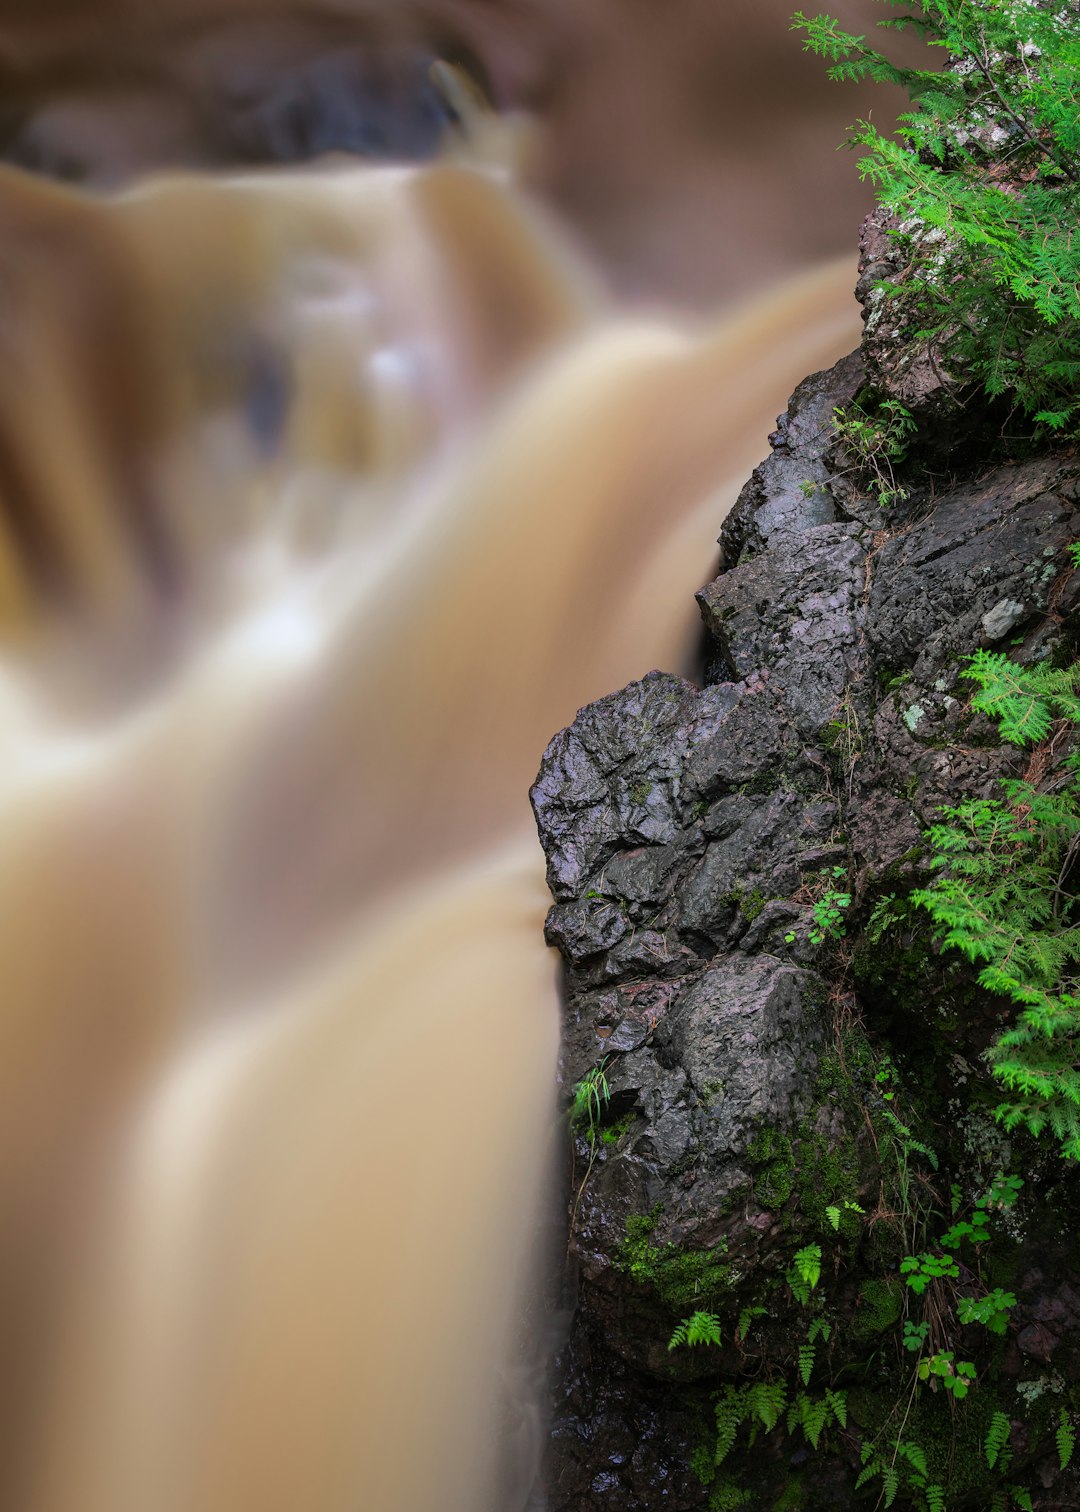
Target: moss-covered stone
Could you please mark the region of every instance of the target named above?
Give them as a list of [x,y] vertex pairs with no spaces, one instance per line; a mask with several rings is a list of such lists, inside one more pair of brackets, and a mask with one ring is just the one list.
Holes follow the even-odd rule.
[[662,1212],[658,1205],[649,1214],[632,1216],[626,1223],[626,1237],[619,1255],[619,1267],[641,1285],[651,1288],[661,1302],[674,1311],[703,1308],[726,1292],[731,1283],[732,1268],[726,1258],[726,1245],[707,1250],[688,1250],[675,1244],[657,1245],[651,1240]]
[[756,1201],[766,1208],[777,1209],[784,1207],[791,1198],[795,1186],[796,1172],[793,1142],[790,1136],[779,1131],[766,1129],[759,1133],[749,1148],[749,1156],[754,1163],[753,1189]]
[[860,1283],[852,1326],[852,1334],[856,1339],[865,1340],[888,1332],[894,1328],[902,1315],[904,1298],[902,1285],[897,1277],[875,1278],[871,1277]]

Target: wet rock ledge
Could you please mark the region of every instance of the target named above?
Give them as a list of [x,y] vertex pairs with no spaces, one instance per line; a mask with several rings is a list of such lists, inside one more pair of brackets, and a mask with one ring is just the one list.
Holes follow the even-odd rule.
[[[989,1413],[1003,1409],[1013,1424],[1014,1477],[1041,1490],[1038,1508],[1080,1506],[1076,1480],[1058,1473],[1050,1417],[1080,1389],[1080,1256],[1076,1240],[1077,1182],[1051,1146],[1004,1135],[989,1113],[996,1098],[980,1056],[1003,1011],[933,947],[906,894],[926,878],[923,833],[941,805],[984,793],[1027,761],[971,710],[961,660],[981,645],[1034,657],[1074,655],[1079,591],[1066,547],[1080,536],[1080,461],[1066,450],[1010,460],[1001,446],[963,445],[963,412],[944,425],[940,392],[924,394],[927,443],[907,477],[908,496],[883,509],[865,489],[832,421],[868,387],[863,352],[802,383],[722,533],[725,570],[698,595],[708,646],[704,687],[658,671],[588,707],[548,746],[532,796],[554,901],[545,931],[565,959],[564,1087],[602,1075],[608,1094],[591,1130],[579,1120],[568,1187],[570,1340],[558,1363],[548,1493],[551,1512],[654,1512],[701,1507],[807,1508],[876,1503],[881,1482],[855,1494],[862,1443],[880,1435],[912,1366],[895,1341],[906,1300],[897,1265],[908,1249],[907,1207],[970,1200],[1002,1168],[1024,1176],[1022,1200],[991,1246],[994,1274],[1020,1298],[1005,1335],[963,1336],[981,1380],[968,1405],[927,1393],[907,1429],[947,1463],[950,1508],[990,1506],[983,1436]],[[715,1395],[732,1382],[793,1378],[807,1315],[789,1281],[794,1253],[811,1243],[823,1250],[819,1313],[830,1327],[814,1368],[847,1393],[848,1417],[813,1453],[799,1432],[742,1433],[720,1476],[713,1465]],[[668,1350],[674,1324],[699,1308],[721,1318],[723,1344]],[[820,938],[812,907],[830,890],[850,895],[843,940]]]

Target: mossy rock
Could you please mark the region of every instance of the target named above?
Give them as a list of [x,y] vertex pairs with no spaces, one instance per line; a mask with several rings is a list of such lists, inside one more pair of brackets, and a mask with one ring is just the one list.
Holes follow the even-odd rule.
[[858,1298],[852,1324],[852,1334],[855,1339],[868,1340],[889,1332],[897,1325],[903,1311],[904,1290],[899,1278],[876,1278],[870,1277],[861,1283],[858,1290]]
[[641,1285],[650,1289],[665,1306],[678,1313],[706,1307],[729,1292],[733,1269],[726,1257],[726,1245],[704,1250],[685,1249],[675,1244],[657,1245],[651,1239],[661,1216],[659,1206],[648,1214],[630,1217],[626,1225],[626,1236],[618,1261],[619,1268]]

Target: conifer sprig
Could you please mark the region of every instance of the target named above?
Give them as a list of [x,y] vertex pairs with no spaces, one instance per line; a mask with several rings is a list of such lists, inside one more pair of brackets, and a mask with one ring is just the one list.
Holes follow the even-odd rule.
[[1076,430],[1080,411],[1080,2],[1071,0],[917,0],[905,5],[883,0],[901,11],[878,23],[889,30],[914,29],[946,55],[942,70],[900,67],[864,37],[847,31],[832,16],[796,14],[792,25],[804,34],[806,48],[828,61],[830,78],[846,82],[866,78],[903,87],[913,104],[890,137],[864,119],[852,128],[850,144],[865,150],[858,168],[896,219],[908,267],[899,283],[880,285],[892,322],[912,345],[929,348],[937,366],[958,385],[975,382],[991,397],[1005,395],[1042,431]]

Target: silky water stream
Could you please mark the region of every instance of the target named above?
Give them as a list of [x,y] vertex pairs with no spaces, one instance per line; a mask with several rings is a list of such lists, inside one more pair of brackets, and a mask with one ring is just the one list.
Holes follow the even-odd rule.
[[690,666],[694,590],[713,569],[718,527],[795,381],[850,349],[857,331],[850,264],[824,266],[711,323],[620,315],[553,218],[494,170],[449,160],[417,167],[322,166],[245,175],[153,177],[107,197],[0,170],[0,947],[5,987],[0,1026],[0,1364],[6,1506],[44,1512],[516,1512],[530,1495],[540,1448],[520,1319],[556,1137],[557,974],[541,935],[547,896],[525,796],[546,740],[585,702],[655,667]]

